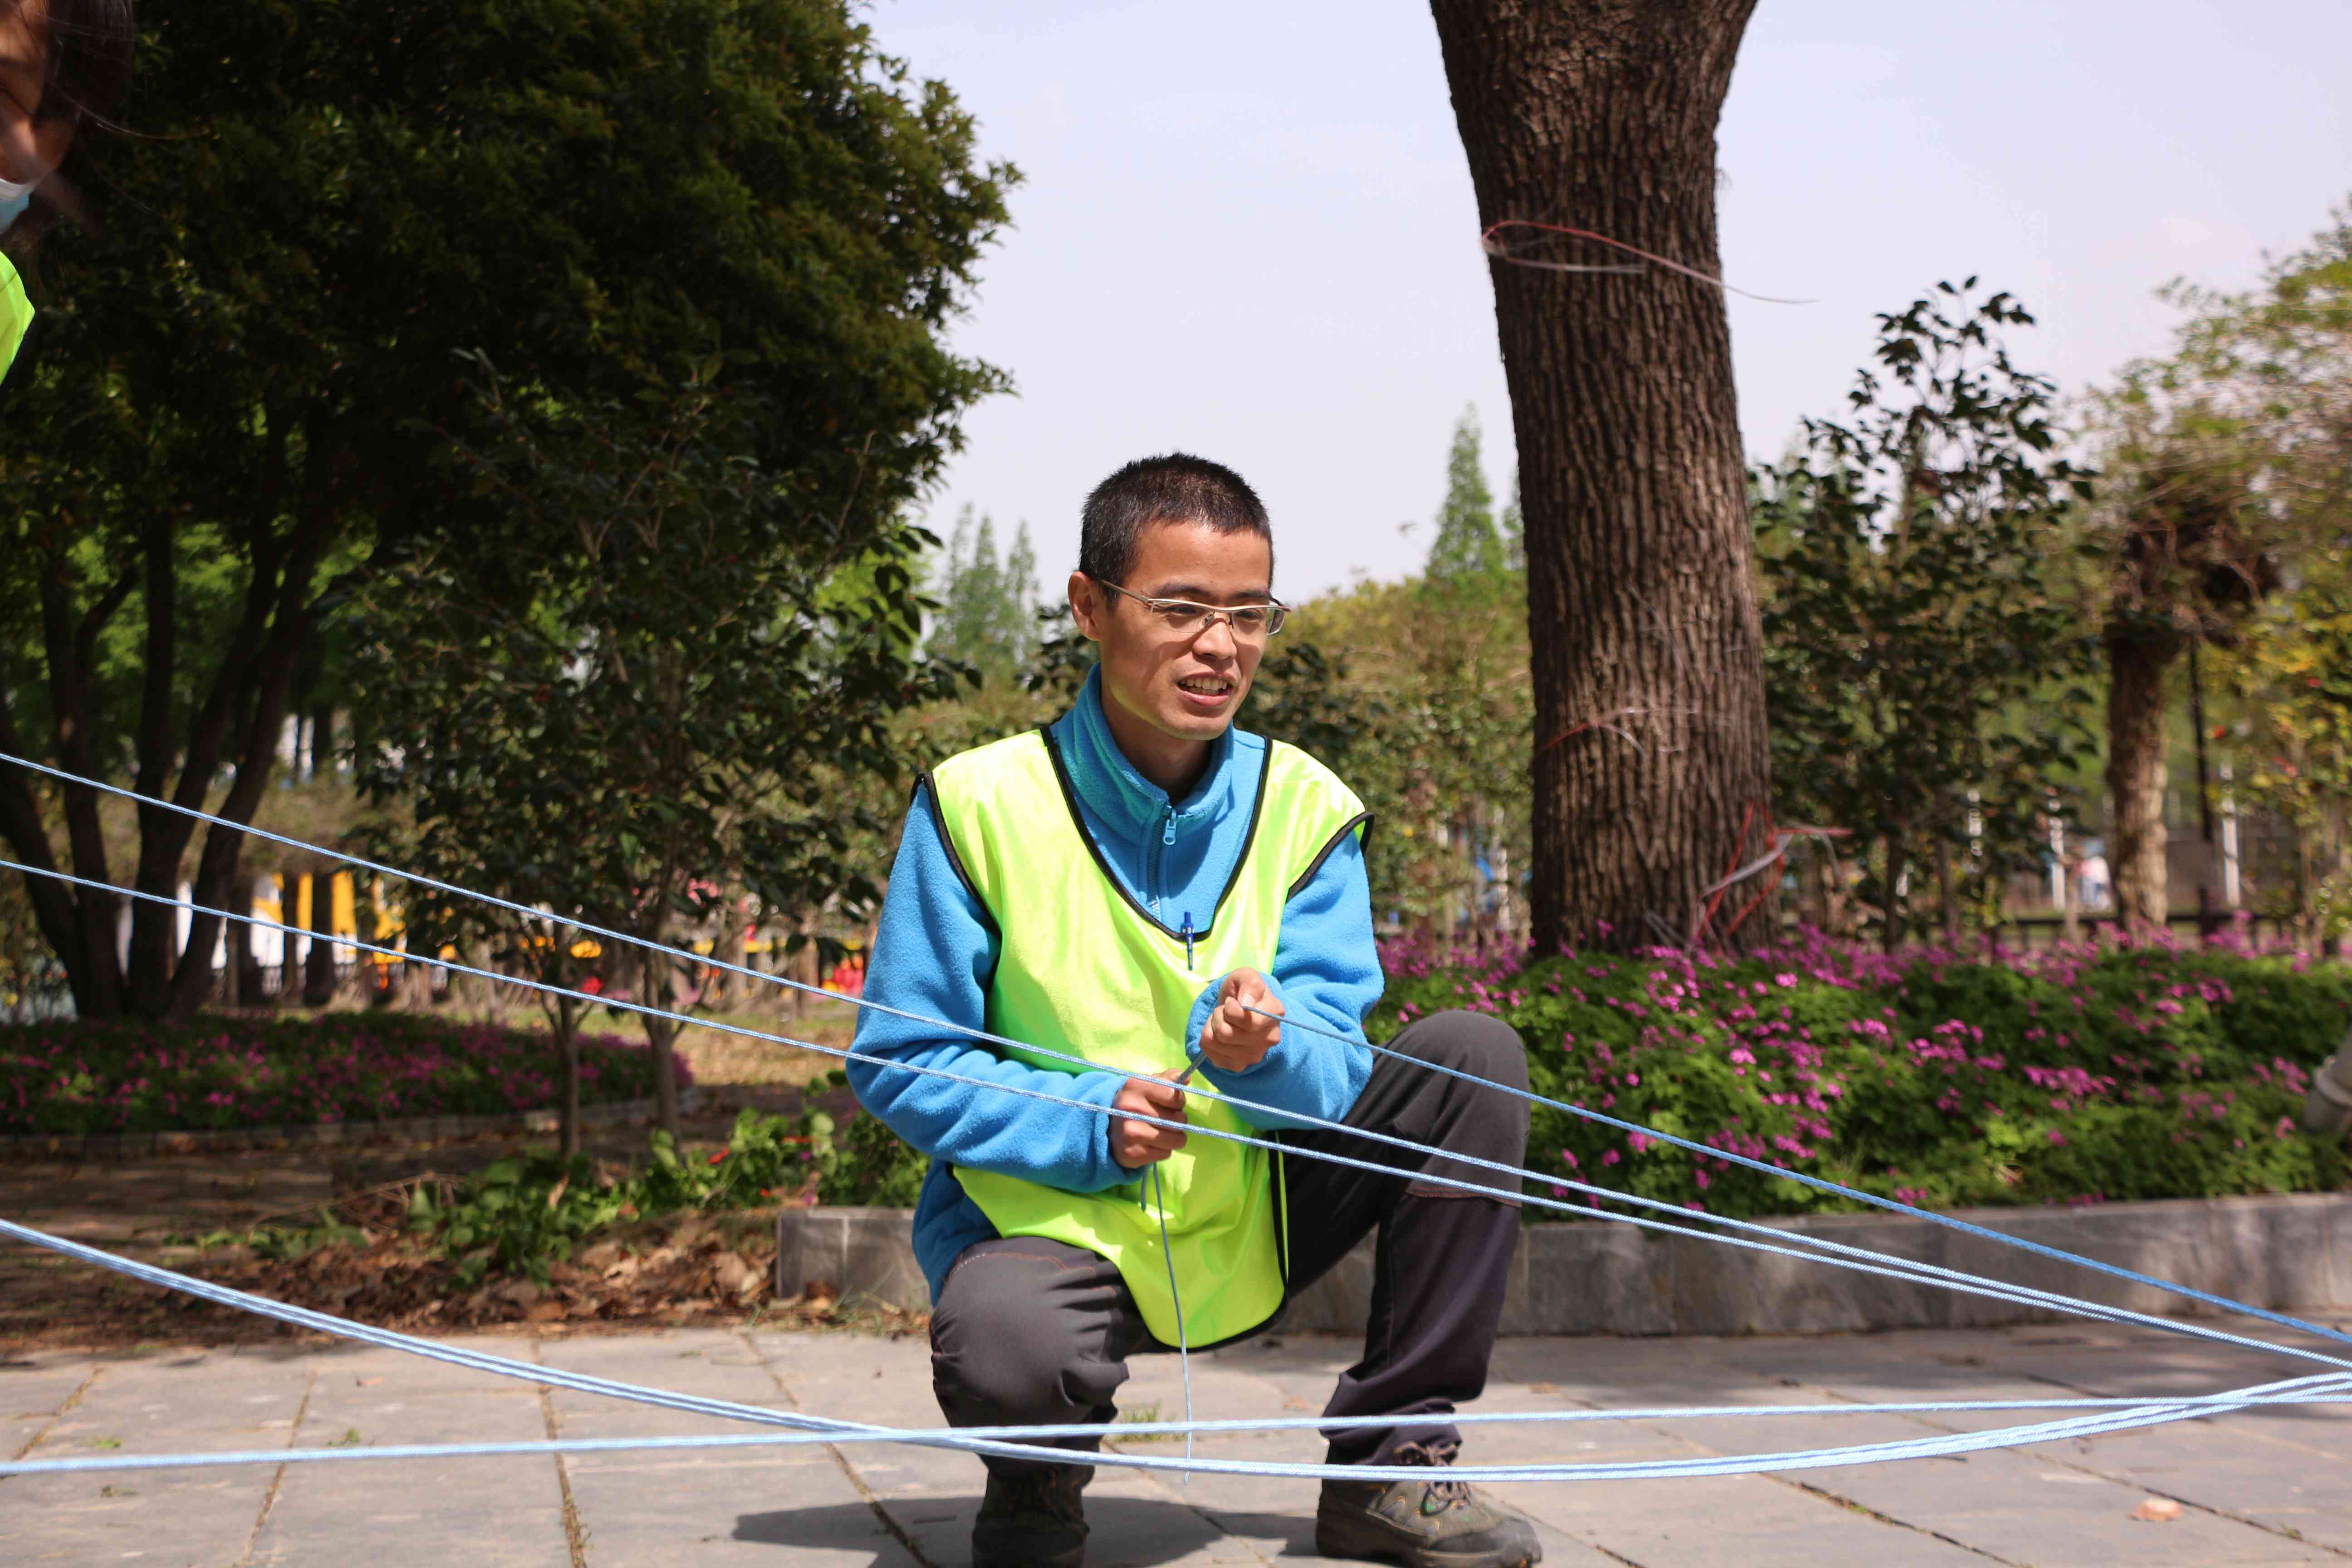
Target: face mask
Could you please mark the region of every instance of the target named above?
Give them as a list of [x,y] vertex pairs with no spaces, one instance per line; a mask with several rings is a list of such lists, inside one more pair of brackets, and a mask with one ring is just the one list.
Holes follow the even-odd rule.
[[0,232],[5,232],[26,211],[36,185],[30,184],[20,184],[0,179]]

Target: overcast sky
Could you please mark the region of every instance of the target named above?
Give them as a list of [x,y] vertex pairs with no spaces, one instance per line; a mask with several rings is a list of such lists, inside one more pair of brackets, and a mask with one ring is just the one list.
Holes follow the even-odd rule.
[[[878,0],[869,14],[883,47],[950,86],[980,120],[986,155],[1013,160],[1027,176],[956,343],[1011,373],[1019,391],[976,408],[930,519],[942,534],[964,502],[1032,530],[1048,594],[1075,560],[1078,510],[1088,488],[1128,458],[1181,447],[1234,465],[1261,490],[1276,519],[1279,592],[1287,599],[1417,569],[1428,545],[1452,421],[1475,404],[1498,497],[1512,473],[1510,423],[1473,195],[1427,9],[1390,0],[1210,0],[1124,5],[1075,0]],[[1743,47],[1721,127],[1723,268],[1734,284],[1815,304],[1729,303],[1742,430],[1751,455],[1776,455],[1804,413],[1832,413],[1870,345],[1873,312],[1899,308],[1933,281],[1974,274],[2021,297],[2042,320],[2017,356],[2075,390],[2166,344],[2173,315],[2153,291],[2177,275],[2227,288],[2252,283],[2268,253],[2294,249],[2352,193],[2352,5],[2341,0],[1979,0],[1970,5],[1762,0]]]

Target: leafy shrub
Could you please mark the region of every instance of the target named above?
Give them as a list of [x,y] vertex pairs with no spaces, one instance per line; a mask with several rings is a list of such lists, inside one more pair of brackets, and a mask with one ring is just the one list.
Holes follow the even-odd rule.
[[[0,1027],[0,1132],[68,1134],[213,1129],[447,1115],[499,1114],[553,1104],[559,1063],[546,1037],[521,1030],[389,1012],[258,1018],[210,1016],[183,1022],[55,1021]],[[644,1045],[610,1035],[581,1037],[582,1100],[592,1104],[645,1098],[652,1094],[652,1058]]]
[[[1376,1040],[1441,1007],[1466,1007],[1504,1017],[1522,1036],[1538,1092],[1724,1151],[1927,1207],[2109,1201],[2338,1188],[2348,1167],[2341,1143],[2305,1138],[2294,1123],[2312,1070],[2338,1045],[2352,1016],[2352,971],[2295,956],[2146,944],[1989,959],[1929,949],[1889,956],[1822,942],[1737,961],[1567,955],[1525,965],[1508,958],[1461,966],[1412,948],[1389,953],[1391,984],[1370,1026]],[[1539,1106],[1533,1116],[1528,1166],[1549,1175],[1738,1217],[1858,1206],[1785,1180]]]
[[661,1131],[652,1134],[648,1161],[637,1168],[610,1169],[583,1153],[567,1159],[541,1149],[499,1160],[461,1180],[423,1177],[395,1197],[385,1215],[382,1191],[369,1194],[379,1212],[361,1215],[359,1225],[330,1207],[314,1226],[272,1226],[244,1233],[218,1232],[201,1238],[205,1245],[245,1244],[268,1258],[299,1258],[329,1244],[373,1241],[377,1235],[404,1231],[457,1265],[457,1283],[469,1288],[491,1275],[525,1274],[545,1285],[551,1268],[616,1227],[697,1212],[724,1213],[787,1203],[874,1203],[906,1207],[915,1201],[927,1163],[873,1118],[861,1115],[836,1139],[833,1118],[818,1110],[793,1118],[765,1115],[748,1108],[740,1112],[726,1146],[704,1157],[680,1153]]

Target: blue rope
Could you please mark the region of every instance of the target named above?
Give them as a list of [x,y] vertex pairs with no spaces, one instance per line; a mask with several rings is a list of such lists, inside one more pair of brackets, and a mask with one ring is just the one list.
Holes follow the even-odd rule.
[[[1705,1236],[1712,1242],[2002,1300],[2317,1362],[2329,1366],[2352,1368],[2352,1363],[2301,1347],[2273,1344],[2183,1321],[2161,1318],[2028,1287],[2011,1285],[1944,1267],[1893,1258],[1874,1251],[1702,1212],[1685,1211],[1664,1203],[1579,1183],[1560,1184],[1539,1173],[1464,1154],[1451,1154],[1451,1161],[1500,1171],[1517,1179],[1563,1184],[1608,1201],[1665,1210],[1683,1221],[1696,1221],[1821,1248],[1817,1253],[1731,1236]],[[1065,1096],[735,1026],[605,996],[595,996],[543,983],[346,938],[337,944],[415,962],[501,984],[823,1054],[1108,1116],[1108,1108]],[[1298,1148],[1219,1129],[1130,1111],[1128,1119],[1382,1175],[1394,1174],[1392,1168],[1326,1151]],[[289,932],[301,929],[259,917],[181,903],[174,900],[0,859],[0,869],[12,869]],[[1701,1235],[1685,1225],[1586,1207],[1530,1194],[1516,1200],[1585,1220],[1599,1219],[1679,1236]],[[1305,1124],[1352,1134],[1416,1152],[1432,1152],[1404,1139],[1288,1112],[1195,1087],[1187,1090],[1242,1109],[1284,1115]],[[1415,1180],[1489,1197],[1498,1195],[1497,1188],[1425,1172]],[[2317,1330],[2326,1338],[2352,1341],[2331,1330]]]
[[[1677,1208],[1662,1202],[1571,1182],[1572,1187],[1609,1201],[1665,1210],[1684,1221],[1695,1220],[1824,1249],[1817,1253],[1727,1236],[1705,1237],[1715,1242],[2011,1302],[2307,1359],[2331,1366],[2352,1367],[2352,1363],[2301,1347],[2282,1346],[2177,1320],[2166,1319],[1874,1252],[1818,1237],[1787,1233],[1749,1222]],[[1111,1114],[1107,1107],[1039,1090],[704,1019],[610,997],[595,997],[541,982],[509,976],[437,957],[404,956],[447,971],[647,1016],[974,1087],[994,1089],[1098,1115]],[[1384,1175],[1392,1168],[1328,1152],[1280,1145],[1255,1137],[1133,1112],[1133,1120]],[[1530,1194],[1517,1200],[1583,1220],[1597,1219],[1682,1236],[1695,1235],[1687,1226],[1589,1208]],[[289,932],[301,929],[257,917],[184,904],[135,889],[109,889],[121,894]],[[1313,1118],[1293,1116],[1296,1121],[1423,1152],[1421,1146],[1402,1139]],[[1486,1196],[1496,1196],[1496,1189],[1433,1173],[1415,1179]],[[1519,1179],[1549,1182],[1544,1175],[1467,1155],[1449,1155],[1457,1162],[1496,1169]],[[0,866],[91,888],[108,885],[0,859]],[[1196,1088],[1187,1090],[1244,1109],[1271,1111],[1271,1107]],[[351,939],[338,939],[339,944],[391,956],[402,956],[397,950]]]
[[1193,1455],[1193,1403],[1189,1364],[1189,1347],[1179,1286],[1169,1237],[1160,1163],[1153,1163],[1150,1172],[1163,1254],[1168,1272],[1176,1324],[1184,1409],[1185,1454],[1188,1461]]
[[[2352,1334],[2278,1311],[2243,1304],[2116,1264],[2067,1252],[1808,1174],[1767,1163],[1664,1133],[1444,1065],[1407,1057],[1370,1042],[1307,1024],[1297,1026],[1306,1030],[1355,1047],[1361,1047],[1629,1132],[1637,1132],[1664,1143],[1743,1165],[1769,1175],[1787,1178],[1814,1189],[1915,1218],[1920,1218],[2035,1255],[2092,1269],[2138,1285],[2162,1289],[2232,1313],[2238,1313],[2352,1347]],[[496,896],[408,872],[394,867],[352,856],[0,751],[0,763],[13,763],[48,777],[163,809],[206,823],[541,921],[550,919],[543,911]],[[697,963],[707,964],[716,970],[838,1001],[1003,1047],[1075,1064],[1087,1070],[1100,1070],[1098,1065],[1076,1055],[1032,1046],[987,1031],[929,1018],[860,997],[847,997],[815,986],[718,960],[715,954],[706,957],[629,933],[578,921],[562,921],[583,932]],[[1611,1201],[1672,1212],[1686,1221],[1693,1218],[1730,1228],[1760,1231],[1837,1254],[1877,1256],[1857,1248],[1845,1247],[1813,1236],[1791,1237],[1788,1234],[1574,1181],[1564,1180],[1461,1155],[1450,1156],[1458,1163],[1501,1170],[1517,1178],[1537,1181]],[[72,883],[193,910],[175,900],[70,876],[50,869],[26,867],[0,860],[0,866]],[[877,1065],[906,1071],[932,1071],[898,1062],[855,1055],[744,1029],[721,1031],[796,1045],[845,1058],[874,1062]],[[1934,1281],[1960,1288],[1959,1281],[1974,1281],[1980,1295],[1991,1282],[1973,1275],[1925,1263],[1908,1266],[1918,1272],[1911,1277],[1932,1276]],[[1295,1113],[1276,1112],[1287,1120],[1410,1148],[1413,1145],[1364,1130],[1321,1119],[1298,1117]],[[1251,1102],[1196,1087],[1190,1091],[1243,1109],[1267,1110]],[[213,909],[194,911],[289,931],[297,929]],[[409,961],[419,961],[420,955],[345,941],[341,943]],[[1493,1195],[1493,1190],[1469,1184],[1444,1184]],[[443,968],[476,975],[485,972],[441,963]],[[1631,1215],[1605,1215],[1602,1217],[1623,1222],[1643,1224]],[[507,984],[525,984],[496,973],[487,977]],[[951,1074],[940,1074],[956,1081],[978,1082]],[[558,988],[540,986],[561,994],[579,994]],[[689,1020],[709,1028],[720,1026],[704,1020]],[[1540,1199],[1528,1198],[1541,1206],[1567,1207],[1559,1205],[1543,1205]],[[1056,1097],[1035,1095],[1034,1098],[1057,1102]],[[2021,1300],[2015,1295],[2003,1294],[1994,1299]],[[635,1007],[635,1011],[655,1014],[656,1010]],[[998,1089],[1013,1089],[1013,1086],[984,1085]],[[2114,1321],[2138,1321],[2129,1315]],[[1711,1239],[1730,1242],[1731,1238],[1717,1237]],[[1569,1210],[1584,1215],[1595,1212]],[[1683,1225],[1660,1228],[1684,1229]],[[609,1005],[622,1005],[596,997]],[[1767,1247],[1766,1250],[1785,1251],[1785,1248]]]
[[[316,1459],[518,1452],[588,1452],[603,1447],[693,1447],[766,1442],[880,1441],[907,1442],[1026,1458],[1080,1462],[1066,1450],[1041,1449],[965,1430],[905,1431],[815,1417],[794,1417],[729,1402],[705,1400],[538,1367],[446,1347],[292,1307],[118,1258],[2,1220],[0,1233],[164,1286],[292,1323],[502,1375],[692,1412],[795,1428],[796,1436],[709,1437],[531,1444],[421,1447],[394,1449],[285,1451],[244,1456],[131,1456],[86,1460],[35,1461],[0,1468],[0,1474],[54,1468],[146,1468],[182,1463],[288,1462],[289,1458]],[[2125,1406],[2108,1415],[2087,1415],[2059,1422],[1854,1447],[1716,1459],[1644,1462],[1630,1465],[1460,1467],[1456,1474],[1487,1479],[1631,1479],[1653,1476],[1747,1473],[1944,1454],[2055,1439],[2190,1418],[2210,1411],[2244,1408],[2258,1404],[2342,1397],[2352,1389],[2352,1378],[2323,1376],[2254,1386],[2228,1394],[2151,1403],[2115,1402]],[[1451,1156],[1462,1163],[1492,1170],[1514,1178],[1567,1187],[1606,1201],[1671,1211],[1685,1223],[1696,1220],[1801,1243],[1822,1250],[1808,1252],[1724,1236],[1707,1237],[1725,1244],[1822,1262],[1919,1284],[1940,1284],[1969,1293],[2066,1311],[2105,1321],[2137,1323],[2172,1332],[2352,1368],[2352,1363],[2302,1347],[2277,1345],[2194,1325],[2149,1316],[1925,1264],[1710,1215],[1683,1211],[1659,1202],[1468,1156]],[[1309,1024],[1285,1019],[1307,1032],[1393,1058],[1702,1154],[1727,1160],[1822,1190],[2094,1269],[2343,1343],[2352,1344],[2352,1335],[2044,1246],[1670,1135],[1434,1062],[1429,1062]],[[1182,1460],[1124,1454],[1084,1456],[1086,1462],[1108,1462],[1146,1468],[1202,1469],[1229,1473],[1371,1479],[1425,1479],[1425,1472],[1393,1467],[1297,1466],[1237,1461],[1201,1461],[1192,1455],[1192,1436],[1200,1430],[1276,1429],[1286,1426],[1393,1426],[1393,1416],[1241,1425],[1192,1420],[1188,1354],[1179,1300],[1179,1351],[1185,1360],[1186,1421],[1175,1424],[1125,1424],[1129,1435],[1162,1430],[1185,1432],[1188,1448]],[[340,944],[550,994],[576,997],[624,1010],[806,1048],[887,1069],[909,1071],[1107,1115],[1110,1109],[1017,1086],[998,1084],[956,1073],[716,1023],[607,997],[591,998],[578,992],[358,941],[343,941]],[[37,772],[149,804],[279,843],[331,855],[331,851],[189,808],[0,753],[0,762],[13,762]],[[934,1027],[1095,1068],[1097,1065],[1066,1053],[1029,1047],[982,1031],[929,1019],[860,998],[839,998]],[[340,860],[539,919],[550,918],[522,905],[352,858],[337,856]],[[1685,1235],[1685,1226],[1628,1215],[1582,1208],[1539,1196],[1519,1200],[1583,1218],[1599,1218]],[[180,908],[178,900],[2,860],[0,867]],[[1425,1155],[1441,1152],[1366,1129],[1293,1114],[1292,1121],[1362,1137]],[[712,962],[681,950],[583,922],[565,921],[580,931],[697,963]],[[1264,1140],[1141,1114],[1133,1120],[1222,1138],[1243,1145],[1283,1149]],[[1488,1196],[1519,1197],[1508,1190],[1431,1174],[1423,1181]],[[1463,1419],[1603,1419],[1613,1412],[1540,1412]],[[1283,1151],[1382,1174],[1393,1173],[1392,1168],[1318,1151]],[[824,994],[819,988],[721,962],[711,967],[792,988]],[[252,916],[204,908],[194,911],[288,932],[299,929]],[[1952,1402],[1920,1405],[1923,1412],[2002,1407],[2001,1402]],[[1197,1088],[1191,1091],[1245,1110],[1266,1111],[1273,1108]],[[1003,1429],[1027,1435],[1085,1433],[1100,1436],[1105,1427]],[[1862,1412],[1869,1406],[1787,1407],[1802,1413]],[[1164,1256],[1168,1252],[1163,1194],[1160,1214]],[[2083,1407],[2095,1402],[2068,1401],[2053,1407]],[[1726,1414],[1755,1414],[1755,1410],[1726,1406]]]
[[[0,1474],[333,1461],[341,1459],[731,1447],[782,1442],[896,1442],[1039,1461],[1315,1479],[1427,1480],[1427,1468],[1175,1458],[1117,1452],[1092,1454],[1003,1440],[982,1430],[907,1429],[839,1421],[673,1393],[510,1360],[340,1319],[126,1258],[1,1219],[0,1234],[142,1280],[300,1327],[497,1375],[694,1414],[792,1430],[798,1436],[724,1435],[636,1439],[573,1439],[522,1443],[89,1458],[0,1462]],[[1764,1473],[1947,1455],[2084,1437],[2279,1403],[2352,1400],[2352,1376],[2336,1373],[2252,1385],[2219,1395],[2168,1397],[2058,1421],[1835,1448],[1626,1463],[1456,1466],[1450,1474],[1483,1481],[1604,1480]],[[1328,1427],[1394,1425],[1391,1415],[1297,1421],[1153,1424],[1154,1430],[1273,1430],[1290,1426]],[[2029,1402],[1916,1402],[1921,1414],[1988,1408],[2108,1407],[2102,1402],[2070,1400],[2044,1405]],[[1586,1420],[1620,1417],[1615,1412],[1508,1412],[1463,1417],[1472,1422]],[[1060,1426],[987,1429],[1032,1436],[1117,1435],[1122,1427]],[[1788,1415],[1863,1414],[1867,1406],[1777,1406]],[[1703,1413],[1741,1416],[1756,1411],[1724,1405]]]
[[[2136,1283],[2171,1292],[2231,1313],[2246,1315],[2343,1343],[2352,1344],[2352,1334],[2295,1317],[2267,1310],[2147,1274],[1905,1204],[1807,1173],[1666,1133],[1570,1103],[1311,1025],[1297,1023],[1305,1032],[1349,1044],[1365,1044],[1373,1052],[1642,1137],[1806,1185],[1824,1193],[1865,1203],[1909,1217],[1926,1219],[1973,1237],[1995,1241],[2062,1262],[2077,1265]],[[1250,1006],[1247,1010],[1280,1023],[1296,1022]],[[1539,1176],[1535,1178],[1573,1187],[1580,1184]]]
[[[1684,1460],[1589,1463],[1575,1465],[1456,1465],[1447,1475],[1484,1482],[1675,1479],[1763,1473],[1929,1458],[2084,1437],[2252,1408],[2352,1400],[2352,1387],[2312,1394],[2260,1393],[2115,1404],[2130,1405],[2129,1419],[2051,1423],[1956,1436],[1966,1441],[1919,1439],[1839,1448]],[[99,1472],[401,1458],[448,1458],[776,1447],[788,1445],[937,1442],[981,1432],[1034,1437],[1051,1436],[1132,1436],[1160,1427],[1132,1424],[1115,1426],[910,1429],[896,1432],[719,1434],[631,1438],[526,1440],[499,1443],[334,1447],[0,1461],[0,1476]],[[1065,1462],[1177,1470],[1181,1479],[1197,1472],[1277,1478],[1427,1480],[1426,1468],[1161,1458],[1051,1449],[1034,1455]],[[1706,1415],[1964,1411],[1974,1406],[1958,1403],[1946,1405],[1795,1407],[1642,1412],[1643,1419]],[[1453,1423],[1560,1420],[1593,1413],[1537,1412],[1485,1416],[1454,1415]],[[1217,1432],[1229,1424],[1199,1423],[1186,1431]],[[1365,1420],[1394,1425],[1391,1415]]]

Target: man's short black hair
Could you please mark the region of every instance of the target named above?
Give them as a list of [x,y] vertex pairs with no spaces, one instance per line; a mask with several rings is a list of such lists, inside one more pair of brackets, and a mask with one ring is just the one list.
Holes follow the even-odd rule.
[[1171,453],[1130,461],[1100,483],[1088,497],[1083,510],[1079,571],[1097,580],[1123,586],[1138,555],[1142,530],[1154,523],[1200,523],[1227,533],[1254,533],[1273,545],[1267,513],[1258,496],[1236,472],[1220,464],[1185,453]]

